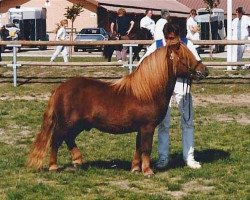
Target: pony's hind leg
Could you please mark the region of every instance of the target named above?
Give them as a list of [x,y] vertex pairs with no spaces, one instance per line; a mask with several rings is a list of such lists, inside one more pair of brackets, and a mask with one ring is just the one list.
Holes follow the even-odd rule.
[[78,134],[68,134],[66,138],[65,137],[65,141],[69,150],[71,154],[72,159],[72,163],[74,166],[75,167],[82,165],[84,163],[82,154],[81,153],[75,142],[75,139]]
[[53,135],[52,140],[51,146],[51,150],[49,160],[49,171],[57,171],[58,169],[57,160],[58,150],[59,148],[62,144],[63,140],[62,138],[57,136],[58,135]]

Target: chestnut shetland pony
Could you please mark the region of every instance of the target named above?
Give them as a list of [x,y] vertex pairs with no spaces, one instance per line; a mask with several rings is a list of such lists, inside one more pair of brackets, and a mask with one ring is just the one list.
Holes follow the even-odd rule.
[[158,49],[141,62],[134,72],[113,83],[103,82],[99,80],[81,77],[74,78],[62,84],[55,90],[50,98],[47,109],[44,115],[42,127],[35,140],[27,162],[28,166],[38,169],[41,168],[49,146],[51,149],[49,160],[49,170],[58,170],[57,155],[60,146],[65,141],[72,157],[72,161],[74,165],[80,165],[84,163],[82,155],[74,140],[81,131],[96,128],[104,132],[115,134],[120,134],[132,132],[138,132],[136,140],[136,148],[132,163],[132,172],[142,171],[144,175],[149,176],[154,175],[150,165],[150,157],[154,131],[156,127],[163,119],[167,111],[168,105],[175,85],[176,77],[193,75],[204,78],[208,73],[207,69],[202,63],[197,61],[191,52],[185,45],[181,43],[178,37],[168,41],[167,46]]

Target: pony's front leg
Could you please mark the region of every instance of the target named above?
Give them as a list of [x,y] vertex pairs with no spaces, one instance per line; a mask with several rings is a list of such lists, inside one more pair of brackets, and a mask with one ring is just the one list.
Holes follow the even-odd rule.
[[131,172],[136,173],[136,172],[140,172],[141,170],[141,134],[138,132],[136,136],[136,150],[132,161]]
[[74,167],[76,167],[82,165],[84,163],[82,155],[75,142],[75,138],[76,136],[69,135],[65,140],[66,143],[71,154],[72,159],[72,163]]
[[145,177],[146,176],[150,176],[154,175],[154,173],[150,166],[150,157],[152,149],[152,145],[153,139],[154,129],[150,131],[142,131],[141,134],[141,149],[142,155],[141,153],[142,167],[142,171]]

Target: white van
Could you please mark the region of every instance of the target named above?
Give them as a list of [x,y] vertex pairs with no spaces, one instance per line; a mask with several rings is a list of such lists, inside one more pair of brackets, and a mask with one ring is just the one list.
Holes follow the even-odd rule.
[[[225,39],[226,35],[225,31],[224,16],[224,9],[214,8],[212,10],[211,20],[210,18],[211,23],[211,27],[212,37],[211,39],[216,40],[221,40]],[[201,30],[200,35],[200,40],[208,40],[210,39],[209,36],[210,29],[209,24],[209,19],[210,15],[208,10],[205,8],[201,8],[197,10],[197,15],[195,18],[195,19],[200,26]],[[217,52],[221,52],[224,51],[225,47],[224,45],[214,45],[213,47],[213,51]],[[200,47],[204,49],[202,50],[209,48],[206,46],[202,46]]]

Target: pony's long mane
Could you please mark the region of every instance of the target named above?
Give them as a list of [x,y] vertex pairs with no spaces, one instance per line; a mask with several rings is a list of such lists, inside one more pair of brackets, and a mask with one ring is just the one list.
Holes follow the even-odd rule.
[[120,79],[113,84],[114,89],[118,90],[119,92],[124,91],[128,94],[132,94],[137,98],[143,101],[148,101],[152,100],[159,90],[159,88],[164,89],[166,85],[168,78],[168,64],[167,60],[168,52],[167,47],[163,47],[158,49],[152,53],[148,56],[139,64],[134,72]]

